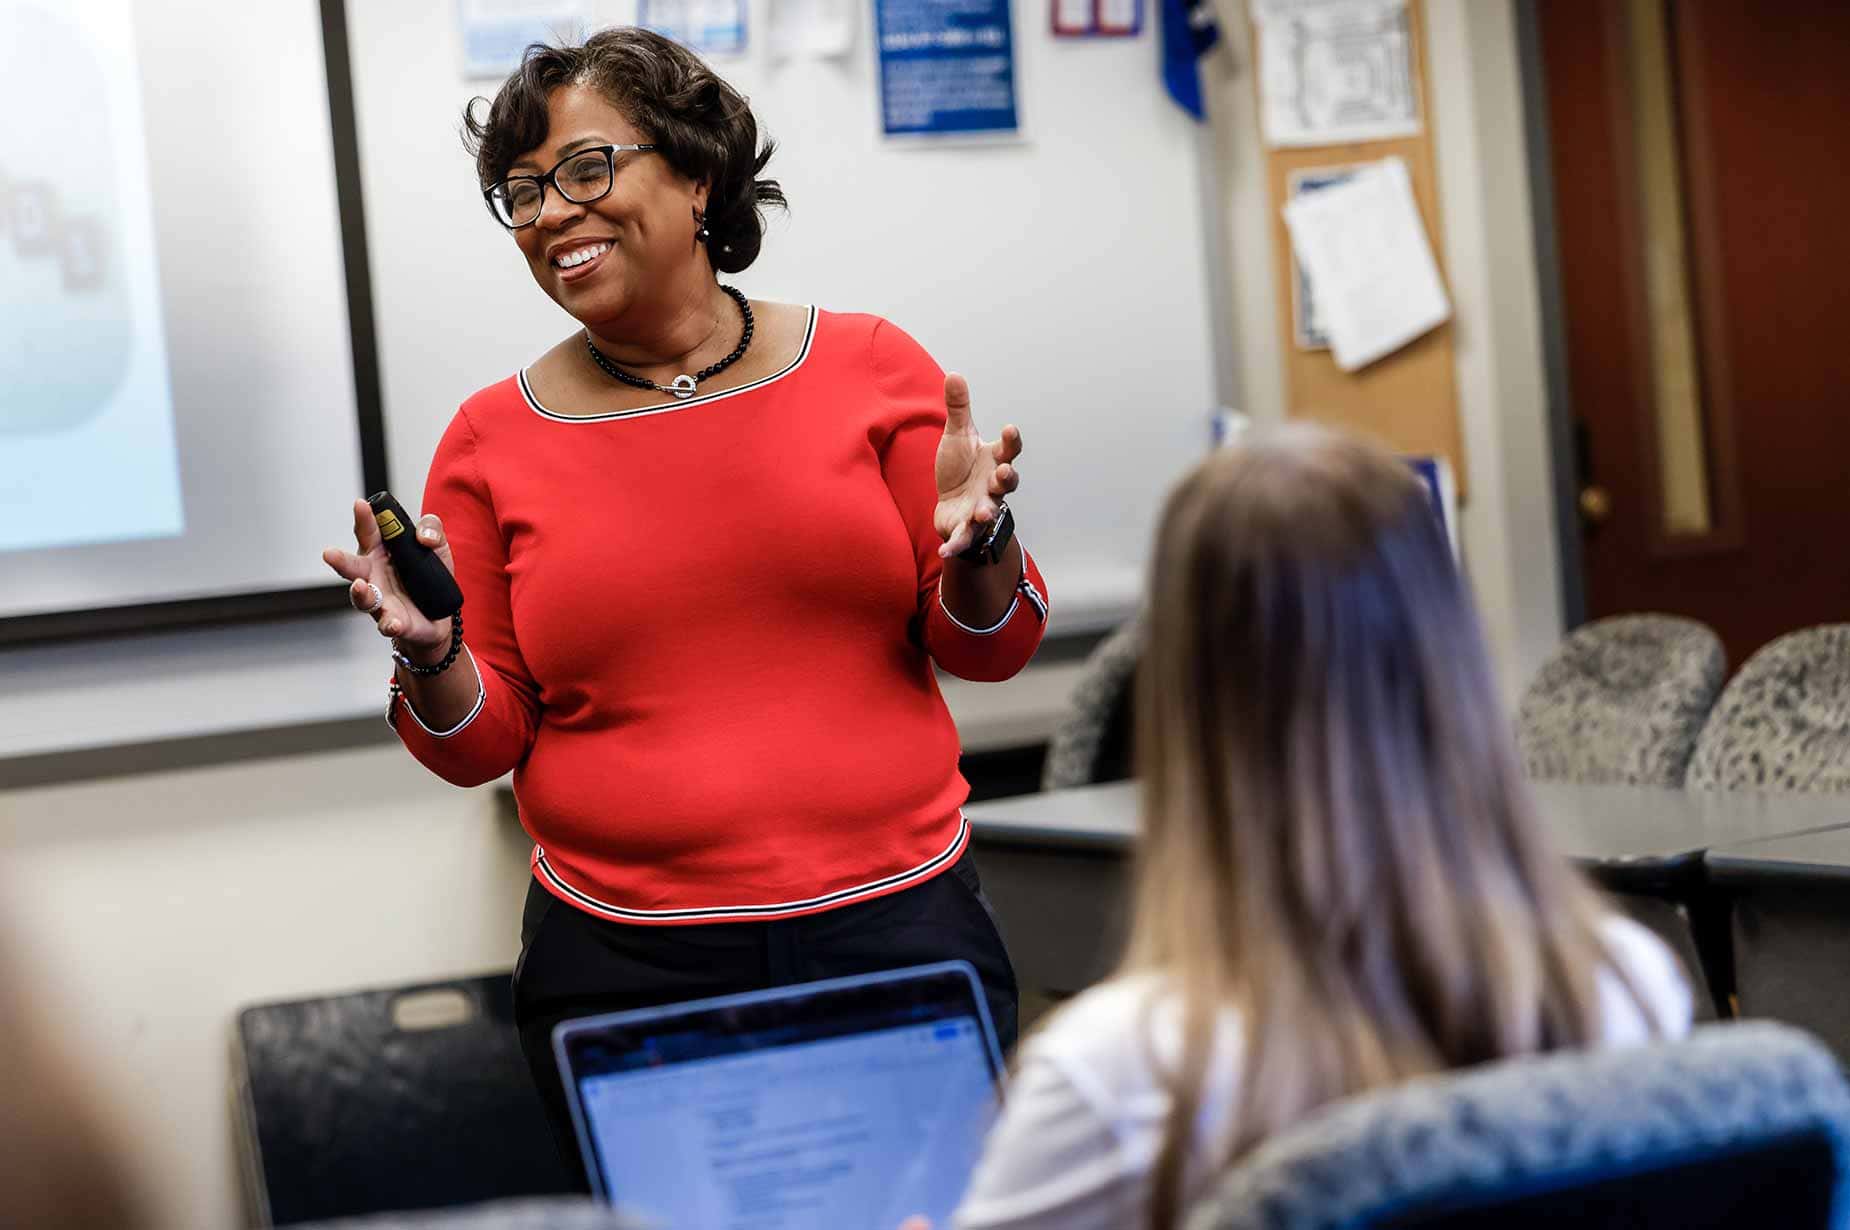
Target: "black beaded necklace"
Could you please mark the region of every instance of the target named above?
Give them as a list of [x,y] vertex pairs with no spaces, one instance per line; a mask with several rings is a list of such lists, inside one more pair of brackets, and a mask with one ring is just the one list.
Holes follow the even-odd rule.
[[624,370],[597,348],[588,329],[585,333],[585,342],[591,358],[599,368],[614,379],[633,387],[670,394],[684,401],[695,394],[698,384],[733,365],[745,354],[752,340],[755,326],[753,312],[745,295],[734,286],[721,286],[722,290],[734,300],[740,309],[743,321],[741,337],[736,347],[722,359],[693,375],[681,374],[665,386]]

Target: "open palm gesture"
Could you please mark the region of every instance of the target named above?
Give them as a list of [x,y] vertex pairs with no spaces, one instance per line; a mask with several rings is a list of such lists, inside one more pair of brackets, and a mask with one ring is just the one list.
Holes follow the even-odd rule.
[[935,473],[938,498],[933,525],[944,541],[939,550],[940,558],[952,558],[971,546],[998,515],[999,502],[1018,487],[1020,477],[1013,463],[1022,451],[1021,431],[1012,424],[1003,427],[1000,440],[985,442],[973,423],[968,381],[953,372],[945,378],[946,428],[936,456]]

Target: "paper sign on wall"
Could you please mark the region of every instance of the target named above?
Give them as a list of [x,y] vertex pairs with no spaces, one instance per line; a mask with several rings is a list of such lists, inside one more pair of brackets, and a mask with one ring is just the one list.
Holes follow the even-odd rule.
[[1258,35],[1260,98],[1264,136],[1270,146],[1314,146],[1412,136],[1420,131],[1411,34],[1405,0],[1252,0],[1251,11]]
[[574,39],[582,35],[584,14],[582,0],[457,0],[465,76],[473,78],[502,77],[518,67],[526,46]]
[[637,24],[672,39],[702,56],[736,56],[745,52],[747,33],[746,0],[640,0]]
[[1412,191],[1406,163],[1398,158],[1357,167],[1349,179],[1287,202],[1283,210],[1293,249],[1306,274],[1337,364],[1343,371],[1353,371],[1401,347],[1450,318],[1450,307]]
[[883,129],[889,137],[971,137],[1015,135],[1020,130],[1010,0],[876,0],[876,32],[879,60]]
[[855,0],[768,0],[766,15],[767,40],[773,60],[845,56],[853,48],[859,5]]
[[1131,37],[1140,34],[1143,26],[1144,0],[1050,0],[1052,32],[1058,37]]

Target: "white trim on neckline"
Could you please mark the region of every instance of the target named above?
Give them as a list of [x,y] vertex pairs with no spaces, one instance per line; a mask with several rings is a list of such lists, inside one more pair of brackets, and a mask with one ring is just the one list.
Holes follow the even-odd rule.
[[530,386],[525,367],[516,373],[518,387],[528,407],[542,417],[555,422],[576,424],[606,422],[651,416],[690,408],[756,390],[788,376],[804,364],[811,352],[818,327],[819,311],[812,304],[808,309],[808,318],[803,343],[794,359],[779,371],[738,387],[665,404],[594,415],[568,415],[551,411],[542,405]]

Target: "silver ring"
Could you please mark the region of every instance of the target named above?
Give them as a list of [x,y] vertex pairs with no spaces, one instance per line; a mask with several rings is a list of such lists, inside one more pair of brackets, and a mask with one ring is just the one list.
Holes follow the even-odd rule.
[[370,581],[366,583],[372,594],[372,605],[365,607],[361,607],[350,597],[350,604],[354,605],[355,609],[367,614],[376,614],[383,606],[383,597],[382,593],[377,585]]

